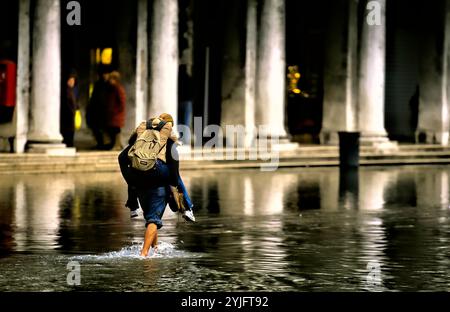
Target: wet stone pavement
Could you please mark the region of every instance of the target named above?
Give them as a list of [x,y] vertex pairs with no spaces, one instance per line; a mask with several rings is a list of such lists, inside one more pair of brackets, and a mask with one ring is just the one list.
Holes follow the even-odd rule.
[[[63,290],[154,291],[272,290],[277,291],[385,291],[450,290],[450,229],[449,186],[450,166],[423,166],[419,167],[365,167],[356,172],[340,173],[338,168],[281,169],[275,172],[261,172],[257,170],[186,171],[182,174],[195,205],[196,224],[187,224],[167,208],[159,238],[159,252],[145,259],[138,256],[143,239],[144,223],[142,216],[131,221],[125,207],[126,187],[119,173],[77,174],[0,175],[0,291],[54,291]],[[80,264],[80,285],[68,285],[68,263]]]

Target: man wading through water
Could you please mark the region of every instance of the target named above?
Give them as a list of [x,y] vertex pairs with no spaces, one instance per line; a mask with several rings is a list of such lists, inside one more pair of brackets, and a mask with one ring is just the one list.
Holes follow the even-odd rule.
[[168,202],[171,210],[180,212],[187,221],[195,222],[195,218],[192,211],[192,205],[179,173],[179,160],[176,148],[177,142],[176,136],[172,135],[173,119],[171,115],[165,113],[157,117],[141,123],[130,138],[129,145],[119,154],[119,162],[122,174],[128,185],[128,198],[126,206],[130,208],[131,217],[135,216],[140,203],[146,222],[146,228],[141,256],[147,256],[151,246],[156,251],[158,234],[157,230],[164,226],[161,219]]

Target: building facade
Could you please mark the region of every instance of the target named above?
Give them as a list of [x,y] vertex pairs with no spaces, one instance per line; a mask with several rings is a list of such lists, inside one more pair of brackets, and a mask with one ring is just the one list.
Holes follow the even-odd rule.
[[[0,138],[14,138],[14,152],[22,153],[30,146],[64,148],[59,128],[60,94],[69,69],[76,68],[79,74],[80,104],[83,115],[100,65],[120,71],[127,96],[125,136],[142,120],[162,112],[168,112],[177,117],[181,101],[179,79],[181,69],[192,80],[187,97],[193,102],[193,116],[202,117],[202,125],[243,125],[246,139],[235,144],[249,147],[257,138],[255,127],[267,124],[271,136],[302,143],[336,144],[338,131],[359,131],[365,144],[385,144],[391,142],[422,142],[447,145],[449,140],[448,102],[450,95],[449,83],[450,29],[450,0],[440,0],[423,7],[419,1],[391,0],[338,0],[334,1],[284,0],[151,0],[117,1],[19,0],[5,2],[0,33],[0,59],[12,60],[17,65],[15,110],[12,121],[0,124]],[[90,138],[86,124],[76,136]],[[79,6],[80,22],[74,24],[74,11]],[[107,52],[112,54],[110,61],[102,60]]]

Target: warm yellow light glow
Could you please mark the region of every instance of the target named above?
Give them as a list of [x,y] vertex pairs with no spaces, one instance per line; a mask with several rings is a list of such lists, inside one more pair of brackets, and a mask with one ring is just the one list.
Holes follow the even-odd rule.
[[82,119],[80,110],[76,110],[75,112],[75,116],[74,121],[75,130],[79,130],[81,127],[82,123]]
[[98,47],[95,52],[96,64],[99,64],[101,60],[101,51]]
[[93,92],[94,86],[94,85],[95,84],[91,83],[89,85],[89,98],[91,98]]
[[101,60],[102,64],[106,65],[110,65],[112,62],[112,55],[113,51],[112,48],[104,48],[101,54]]
[[299,79],[301,78],[301,74],[300,73],[297,65],[292,65],[294,66],[288,66],[288,71],[289,71],[287,75],[288,79],[288,89],[292,96],[294,94],[297,95],[303,92],[298,88]]

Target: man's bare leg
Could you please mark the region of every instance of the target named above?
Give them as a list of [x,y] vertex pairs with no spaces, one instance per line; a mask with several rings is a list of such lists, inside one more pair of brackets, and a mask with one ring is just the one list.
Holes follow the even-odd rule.
[[158,232],[156,231],[153,242],[151,246],[154,250],[155,253],[157,250],[158,234]]
[[156,245],[155,241],[157,240],[157,228],[156,224],[151,223],[150,225],[149,223],[145,232],[144,240],[144,244],[142,249],[141,252],[141,256],[146,257],[148,254],[150,247]]

